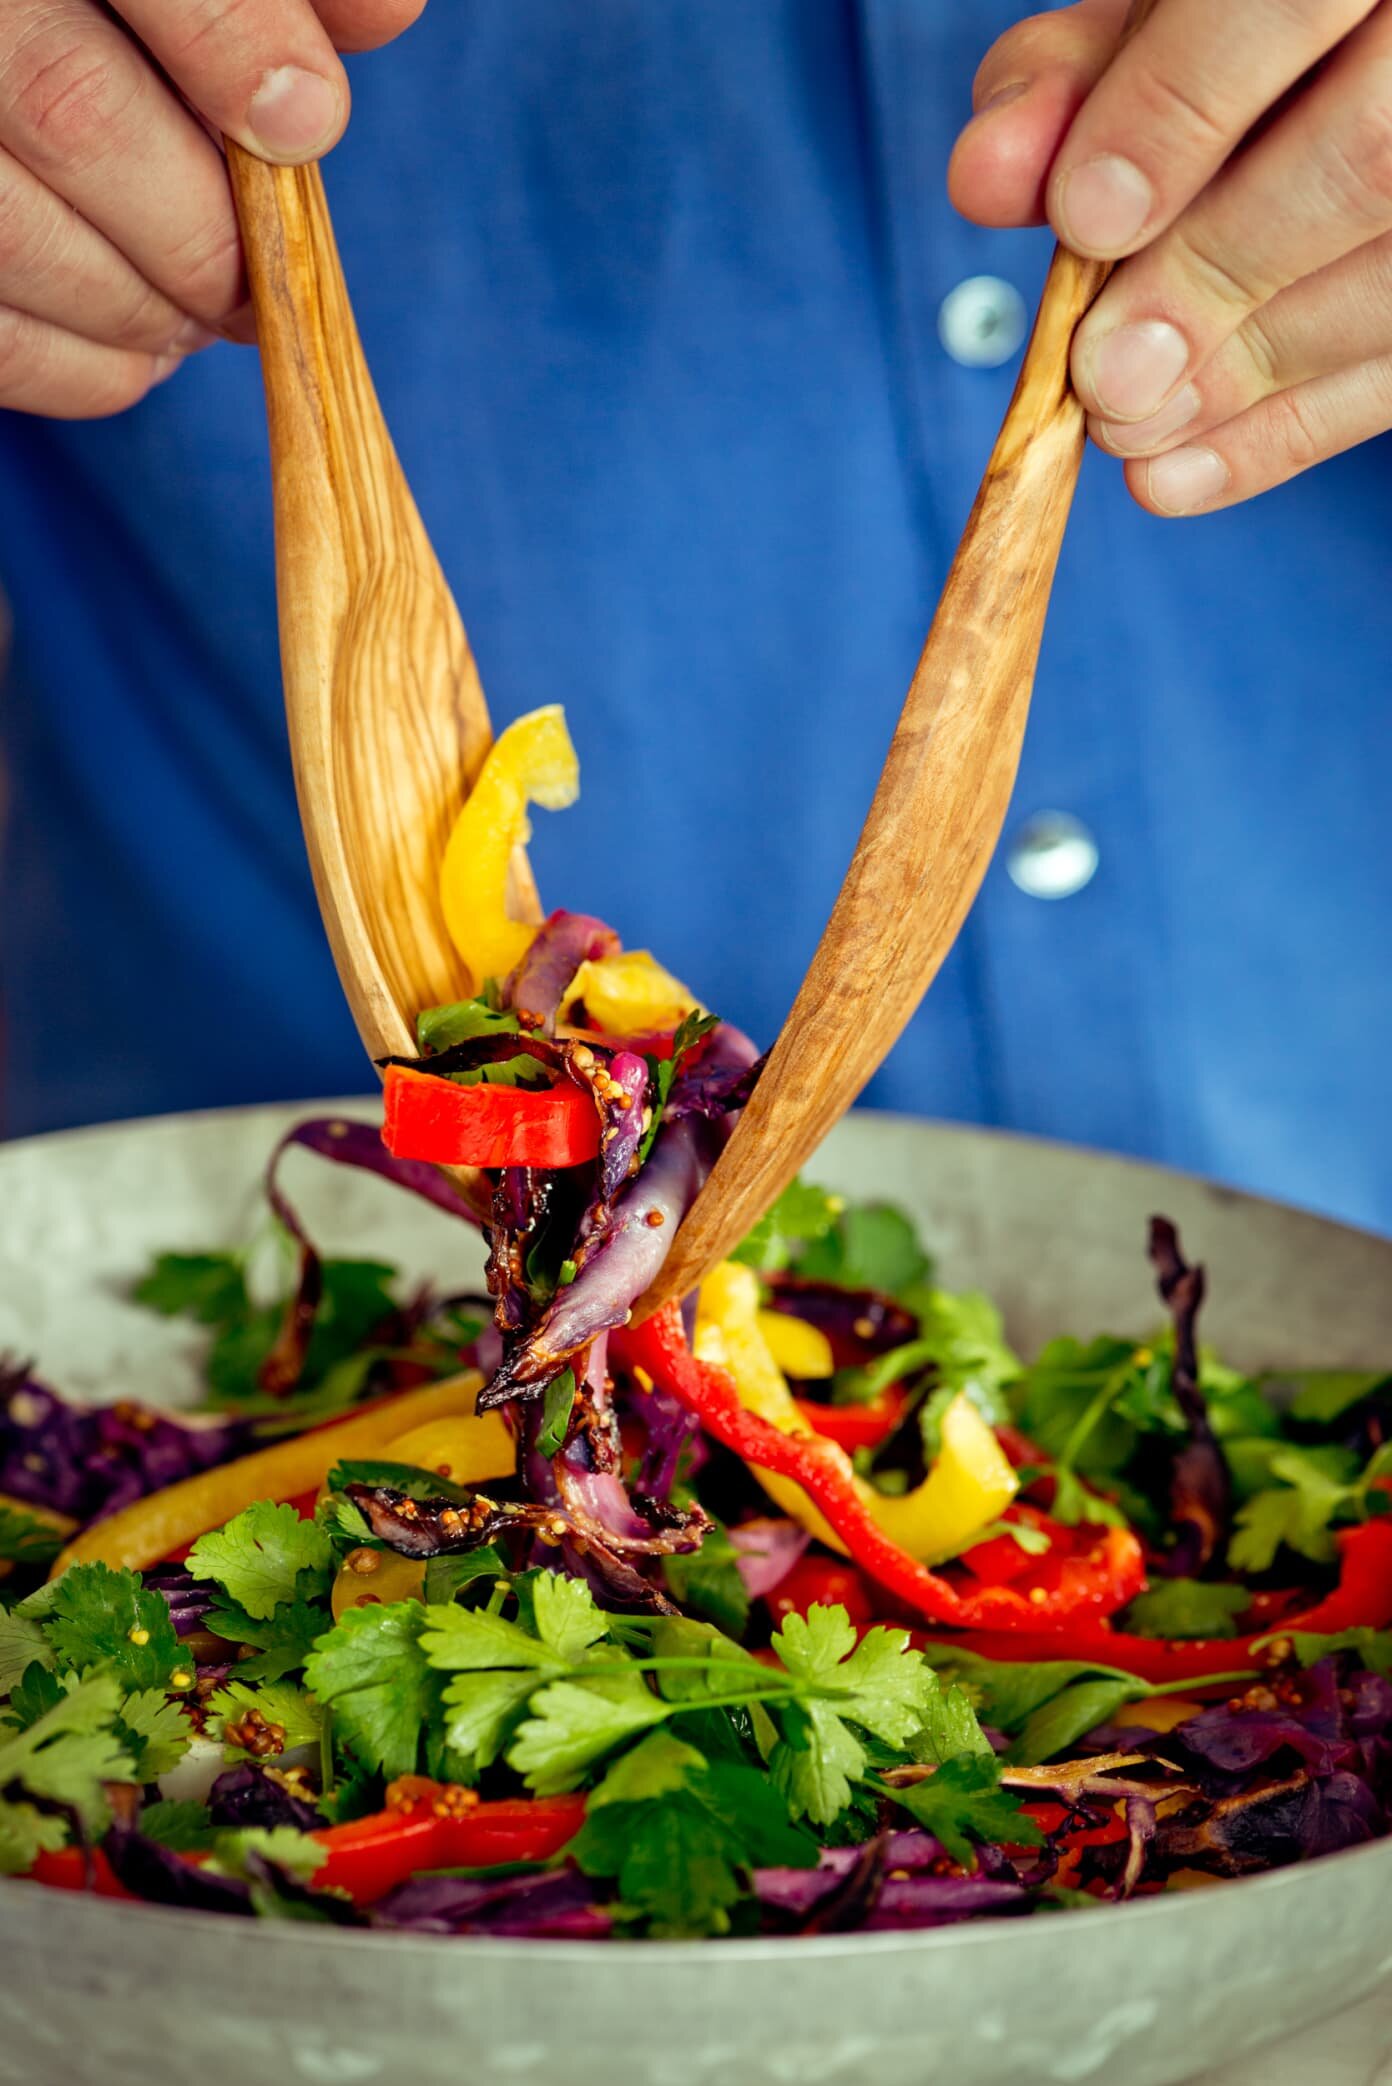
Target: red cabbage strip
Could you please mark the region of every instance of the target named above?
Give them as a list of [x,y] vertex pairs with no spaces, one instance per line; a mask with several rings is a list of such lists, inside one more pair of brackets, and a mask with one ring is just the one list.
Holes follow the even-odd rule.
[[556,1020],[565,992],[582,963],[618,954],[623,947],[617,934],[599,919],[561,909],[553,912],[539,930],[522,961],[507,981],[504,994],[506,1004],[516,1011],[525,1026],[534,1028],[547,1037],[554,1035]]
[[1159,1291],[1174,1323],[1173,1393],[1189,1428],[1189,1439],[1173,1459],[1170,1483],[1170,1523],[1178,1533],[1160,1568],[1172,1576],[1192,1577],[1211,1561],[1227,1534],[1231,1510],[1231,1481],[1227,1463],[1214,1435],[1200,1383],[1196,1323],[1205,1290],[1204,1269],[1184,1261],[1175,1225],[1158,1215],[1150,1221],[1149,1255],[1156,1270]]
[[664,1110],[664,1121],[675,1122],[694,1114],[717,1118],[744,1106],[764,1064],[751,1040],[730,1024],[721,1022],[680,1057]]
[[479,1221],[463,1194],[441,1170],[423,1161],[394,1158],[386,1149],[377,1126],[339,1117],[307,1119],[287,1132],[273,1151],[266,1173],[265,1192],[272,1211],[301,1250],[297,1285],[288,1303],[284,1322],[258,1376],[259,1387],[273,1397],[288,1394],[300,1380],[322,1296],[322,1259],[279,1181],[281,1163],[291,1148],[302,1147],[334,1162],[372,1172],[422,1197],[449,1214]]
[[577,1250],[578,1273],[573,1283],[557,1291],[529,1335],[505,1359],[501,1369],[478,1402],[482,1411],[517,1397],[534,1398],[574,1353],[605,1331],[624,1323],[632,1307],[659,1272],[678,1227],[708,1175],[725,1140],[719,1126],[694,1115],[661,1129],[644,1166],[616,1201],[607,1222]]

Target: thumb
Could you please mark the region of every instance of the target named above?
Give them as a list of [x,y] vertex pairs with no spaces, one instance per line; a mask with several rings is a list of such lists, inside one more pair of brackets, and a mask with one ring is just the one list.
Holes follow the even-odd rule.
[[389,42],[409,28],[423,12],[427,0],[312,0],[316,11],[336,50],[351,53],[375,49]]
[[948,169],[948,192],[960,214],[982,225],[1002,227],[1041,223],[1046,219],[1045,194],[1049,169],[1078,111],[1116,53],[1127,11],[1127,0],[1078,0],[1078,4],[1022,20],[990,47],[978,71],[973,90],[974,116],[958,138]]

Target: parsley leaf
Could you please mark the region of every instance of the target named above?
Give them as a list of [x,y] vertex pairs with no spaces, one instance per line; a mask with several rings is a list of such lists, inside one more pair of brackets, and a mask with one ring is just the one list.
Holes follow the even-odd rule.
[[1252,1593],[1247,1587],[1179,1578],[1158,1582],[1130,1603],[1122,1626],[1125,1630],[1155,1638],[1178,1639],[1233,1638],[1237,1633],[1236,1618],[1251,1605]]
[[195,1577],[214,1580],[254,1619],[265,1620],[282,1604],[299,1597],[326,1595],[333,1574],[335,1553],[327,1533],[315,1521],[302,1519],[292,1504],[260,1501],[248,1506],[222,1528],[201,1537],[189,1552],[188,1569]]
[[414,1601],[348,1609],[306,1660],[305,1678],[316,1699],[333,1709],[335,1736],[369,1766],[379,1768],[390,1779],[416,1770],[422,1730],[438,1705],[438,1687],[421,1644],[422,1631],[442,1614],[467,1613],[462,1610],[427,1610]]
[[978,1754],[948,1761],[922,1782],[886,1792],[942,1843],[948,1854],[965,1866],[975,1867],[974,1841],[1019,1846],[1041,1845],[1044,1836],[1014,1796],[1000,1787],[1001,1765],[993,1758]]
[[107,1665],[128,1689],[166,1688],[171,1673],[183,1660],[167,1604],[159,1593],[145,1589],[138,1574],[128,1570],[114,1570],[102,1563],[74,1564],[54,1583],[51,1608],[45,1634],[60,1667],[79,1672]]

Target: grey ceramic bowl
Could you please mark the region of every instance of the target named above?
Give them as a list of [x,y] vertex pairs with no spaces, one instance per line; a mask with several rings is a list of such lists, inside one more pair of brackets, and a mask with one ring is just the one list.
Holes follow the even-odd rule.
[[[69,1897],[17,1881],[0,1885],[0,2080],[68,2086],[245,2086],[260,2079],[336,2086],[566,2081],[568,2086],[923,2086],[1032,2086],[1102,2080],[1161,2086],[1193,2075],[1347,2005],[1392,1972],[1392,1841],[1265,1877],[1113,1909],[915,1934],[718,1944],[532,1944],[369,1935],[235,1921]],[[830,1186],[897,1198],[920,1219],[947,1285],[990,1288],[1025,1349],[1058,1331],[1146,1330],[1157,1316],[1143,1253],[1146,1216],[1163,1207],[1211,1272],[1206,1335],[1239,1365],[1383,1366],[1392,1355],[1392,1244],[1180,1176],[1045,1144],[867,1114],[841,1125],[813,1172]],[[119,1289],[154,1248],[221,1244],[244,1235],[266,1151],[296,1111],[264,1109],[80,1133],[0,1149],[0,1347],[38,1355],[52,1381],[80,1395],[188,1395],[190,1339],[126,1305]],[[456,1227],[374,1183],[302,1163],[304,1211],[333,1250],[378,1253],[418,1272],[471,1280],[478,1256]]]

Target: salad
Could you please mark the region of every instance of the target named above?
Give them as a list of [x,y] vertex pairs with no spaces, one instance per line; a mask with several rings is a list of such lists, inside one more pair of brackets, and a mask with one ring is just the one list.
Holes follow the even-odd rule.
[[[591,918],[559,911],[538,928],[510,917],[507,879],[529,806],[573,798],[576,765],[559,711],[541,711],[501,735],[448,843],[440,899],[476,995],[420,1014],[418,1057],[385,1063],[385,1127],[319,1117],[293,1128],[269,1161],[269,1231],[239,1249],[163,1253],[135,1288],[141,1304],[205,1329],[203,1410],[77,1406],[17,1359],[0,1370],[0,1871],[41,1885],[198,1909],[419,1932],[584,1939],[899,1929],[1081,1908],[1212,1883],[1367,1843],[1392,1829],[1392,1371],[1248,1379],[1200,1342],[1204,1279],[1163,1217],[1149,1227],[1157,1322],[1145,1340],[1101,1334],[1015,1355],[988,1296],[947,1292],[904,1213],[797,1182],[694,1297],[645,1317],[641,1301],[760,1072],[756,1049],[659,965]],[[389,1264],[324,1258],[284,1185],[300,1154],[378,1173],[487,1233],[486,1295],[410,1290]]]

